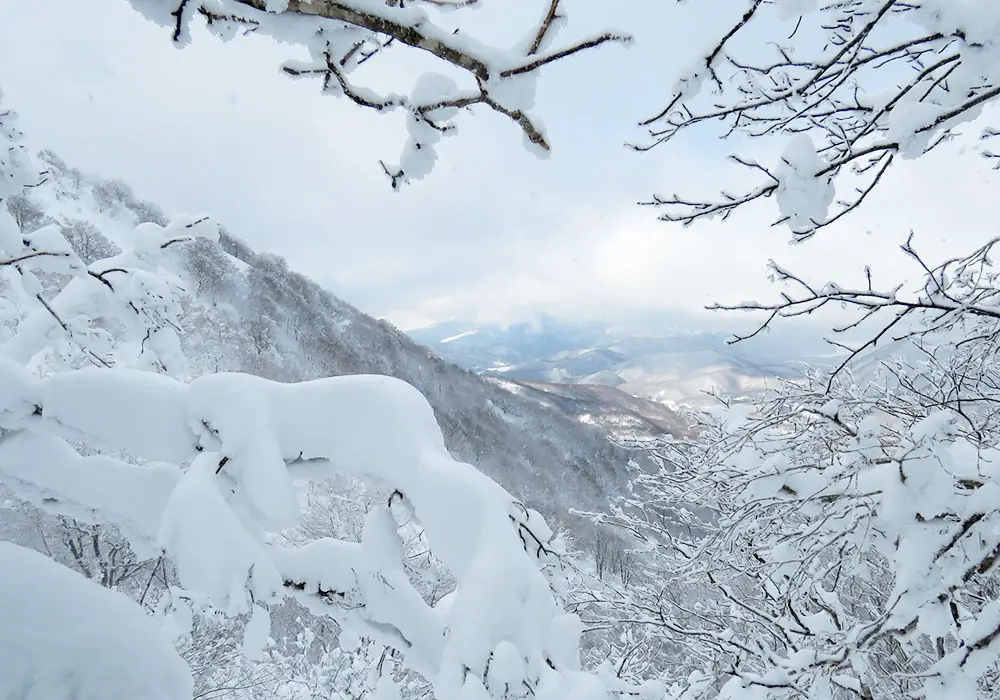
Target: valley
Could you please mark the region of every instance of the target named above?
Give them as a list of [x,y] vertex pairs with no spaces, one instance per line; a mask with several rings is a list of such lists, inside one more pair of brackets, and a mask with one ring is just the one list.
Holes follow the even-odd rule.
[[544,316],[534,322],[505,326],[452,321],[409,331],[410,336],[447,360],[478,373],[504,380],[500,386],[573,385],[577,393],[587,386],[591,403],[604,396],[611,414],[623,394],[677,411],[708,406],[714,393],[739,397],[758,393],[779,379],[800,376],[804,367],[819,368],[830,365],[830,349],[806,331],[784,332],[731,345],[732,333],[718,329],[740,319],[684,319],[685,327],[666,314],[662,325],[655,318],[630,326],[614,326],[602,323],[571,323]]

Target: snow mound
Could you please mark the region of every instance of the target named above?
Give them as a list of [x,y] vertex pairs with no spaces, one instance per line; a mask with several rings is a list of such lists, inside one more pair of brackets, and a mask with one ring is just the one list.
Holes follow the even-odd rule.
[[34,551],[0,541],[0,628],[6,631],[0,635],[0,697],[27,700],[49,700],[53,698],[73,698],[79,700],[141,699],[146,700],[190,700],[193,689],[189,671],[165,636],[139,606],[117,592],[105,589]]

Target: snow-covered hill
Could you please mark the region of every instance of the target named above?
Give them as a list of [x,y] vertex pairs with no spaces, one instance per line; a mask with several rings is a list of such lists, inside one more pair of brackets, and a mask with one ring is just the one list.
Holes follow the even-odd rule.
[[654,437],[666,435],[681,436],[689,433],[690,427],[680,414],[661,403],[638,397],[614,387],[597,384],[577,384],[511,379],[486,375],[490,381],[517,395],[528,398],[577,418],[580,422],[601,427],[612,435],[635,437]]
[[460,320],[448,321],[407,332],[415,341],[429,347],[446,359],[475,372],[504,371],[541,358],[553,357],[561,353],[577,351],[609,340],[608,329],[602,324],[568,324],[543,314],[533,323],[518,323],[507,326],[491,324],[477,324]]
[[[178,238],[161,246],[165,268],[151,271],[170,291],[169,325],[177,327],[182,348],[162,347],[147,333],[141,345],[158,346],[147,369],[162,370],[188,381],[212,372],[210,380],[239,381],[253,378],[219,373],[242,372],[288,383],[335,375],[372,373],[396,376],[417,387],[431,405],[452,455],[482,470],[558,528],[570,530],[577,551],[594,551],[601,532],[592,520],[568,515],[571,508],[602,512],[626,482],[626,462],[642,457],[611,444],[604,426],[587,423],[585,415],[565,401],[539,400],[541,389],[530,396],[513,393],[490,379],[448,363],[386,322],[369,317],[293,271],[277,256],[256,253],[224,229],[215,243],[214,223],[191,216],[184,225],[214,228],[208,238]],[[272,643],[261,637],[247,613],[235,610],[230,618],[182,593],[182,626],[171,631],[178,652],[191,668],[196,697],[212,697],[236,687],[232,698],[302,697],[300,688],[312,684],[318,696],[365,696],[371,668],[382,668],[386,650],[367,638],[356,652],[343,648],[342,628],[291,601],[269,607]],[[114,524],[94,519],[87,509],[58,514],[46,511],[47,495],[29,503],[20,498],[17,473],[0,482],[0,540],[39,551],[98,585],[115,589],[149,611],[160,606],[180,584],[179,564],[155,550],[133,549]],[[114,258],[119,248],[136,249],[140,233],[161,228],[136,226],[142,222],[166,223],[166,215],[155,206],[137,199],[125,183],[85,175],[50,153],[39,154],[49,169],[46,181],[4,201],[24,233],[55,223],[84,263]],[[332,536],[354,544],[364,533],[367,515],[391,500],[394,486],[369,477],[340,472],[327,481],[305,485],[293,495],[303,512],[295,525],[272,535],[297,547]],[[67,309],[76,315],[39,350],[25,354],[24,364],[44,375],[93,363],[113,365],[124,345],[95,342],[115,320]],[[404,566],[421,598],[433,604],[455,586],[455,574],[429,548],[425,531],[411,522],[404,538]],[[24,337],[23,289],[0,277],[0,345]],[[53,301],[72,280],[63,272],[39,273],[36,299]],[[327,407],[316,394],[316,405],[283,404],[280,417],[293,425],[295,412],[316,421]],[[423,696],[418,677],[399,668],[393,673],[407,699]],[[356,453],[370,440],[372,454],[387,454],[367,430],[348,434]],[[600,635],[584,639],[584,652],[592,662],[605,653]],[[385,415],[386,445],[396,440],[392,415]],[[587,573],[573,566],[567,596]],[[129,434],[121,414],[108,424],[113,432]],[[119,454],[123,464],[139,464],[144,455]],[[345,443],[343,424],[327,423],[341,430],[334,444]],[[75,352],[75,340],[86,340],[87,353]],[[82,455],[104,448],[79,444]],[[217,543],[229,536],[210,526]],[[456,490],[450,494],[462,507],[469,506]],[[100,274],[128,271],[112,267]]]
[[474,371],[520,381],[612,386],[627,394],[670,405],[697,405],[707,400],[707,392],[746,394],[759,390],[778,377],[796,375],[802,363],[823,364],[824,346],[784,333],[733,345],[726,341],[732,336],[726,332],[673,326],[657,335],[649,325],[643,329],[612,327],[602,324],[572,324],[544,317],[537,322],[504,327],[455,321],[409,332],[411,336],[453,362]]
[[[405,380],[419,388],[433,406],[451,452],[461,460],[473,463],[516,495],[560,523],[569,507],[604,508],[610,494],[622,484],[628,454],[609,443],[603,430],[584,424],[554,407],[517,395],[443,360],[385,321],[375,320],[288,268],[283,259],[251,250],[233,234],[223,232],[220,246],[202,241],[186,250],[187,262],[195,284],[182,329],[183,350],[190,363],[189,377],[210,371],[244,371],[285,382],[335,375],[365,373],[388,374]],[[17,201],[19,221],[26,230],[56,220],[87,259],[108,253],[141,221],[165,222],[165,216],[157,206],[137,199],[125,182],[95,178],[67,165],[51,152],[41,154],[50,169],[48,181]]]

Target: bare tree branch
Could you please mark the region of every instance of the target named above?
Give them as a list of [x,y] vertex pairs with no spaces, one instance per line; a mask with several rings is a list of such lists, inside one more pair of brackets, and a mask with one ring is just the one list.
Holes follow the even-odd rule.
[[[806,134],[826,164],[812,172],[798,174],[799,179],[831,180],[844,194],[825,215],[802,220],[784,208],[778,223],[788,222],[796,237],[807,237],[856,210],[883,179],[901,152],[908,158],[919,157],[949,139],[958,125],[977,117],[981,108],[1000,99],[1000,86],[984,68],[983,51],[994,51],[993,44],[982,44],[978,26],[963,26],[961,17],[955,30],[945,32],[935,4],[924,0],[860,0],[848,3],[829,3],[793,18],[783,17],[781,3],[752,2],[693,72],[683,77],[664,108],[640,124],[647,129],[648,139],[631,147],[650,151],[698,125],[721,124],[722,138],[734,136],[756,139]],[[686,223],[714,215],[726,216],[748,203],[781,191],[785,183],[768,180],[742,193],[713,199],[686,196],[656,197],[645,203],[663,210],[662,220]],[[763,53],[760,35],[774,39],[767,44],[770,55]],[[792,21],[794,26],[787,38],[778,33]]]
[[[198,14],[211,25],[241,27],[248,31],[271,32],[271,20],[291,17],[303,21],[300,41],[310,49],[315,60],[310,64],[287,63],[282,69],[291,76],[317,76],[323,79],[324,90],[343,95],[359,106],[381,112],[400,108],[413,115],[417,123],[429,125],[439,132],[449,132],[456,110],[483,105],[517,125],[529,142],[547,152],[551,148],[538,122],[496,88],[500,84],[534,72],[550,64],[603,44],[629,42],[628,36],[607,31],[542,53],[542,48],[555,23],[561,18],[559,0],[547,0],[548,8],[535,31],[530,45],[517,51],[483,47],[463,35],[458,29],[451,31],[437,25],[418,8],[422,2],[441,9],[462,10],[483,4],[478,0],[415,0],[411,2],[363,3],[356,0],[290,0],[280,13],[269,12],[266,0],[226,0],[212,4],[180,0],[170,13],[174,42],[183,41],[188,17]],[[430,102],[411,95],[381,94],[352,83],[347,76],[357,66],[397,45],[422,51],[469,75],[474,88],[457,88],[454,94],[437,96]],[[409,178],[405,171],[382,165],[394,188]],[[275,25],[274,33],[285,41],[289,41],[288,23]],[[358,31],[348,45],[342,45],[345,26]],[[432,144],[418,144],[423,148],[431,148]],[[440,115],[449,109],[447,118]]]

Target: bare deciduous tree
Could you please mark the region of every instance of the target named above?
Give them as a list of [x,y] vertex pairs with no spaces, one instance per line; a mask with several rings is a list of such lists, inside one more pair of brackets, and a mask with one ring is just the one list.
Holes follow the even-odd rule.
[[596,572],[599,578],[612,577],[617,578],[625,587],[631,581],[635,564],[634,556],[629,549],[628,544],[621,536],[603,529],[599,529],[596,534],[594,546],[594,561]]
[[[757,186],[711,199],[677,195],[655,197],[649,204],[659,209],[663,220],[690,223],[706,217],[726,217],[746,203],[773,196],[778,200],[782,219],[797,237],[808,237],[858,207],[898,159],[917,158],[950,138],[958,126],[972,121],[1000,96],[995,70],[1000,54],[994,36],[999,11],[994,3],[956,3],[953,8],[931,0],[862,0],[814,4],[753,0],[746,11],[678,84],[666,106],[643,122],[650,138],[635,147],[647,151],[699,125],[719,124],[723,138],[758,139],[779,135],[799,137],[774,167],[737,154],[731,158],[760,176]],[[812,205],[801,206],[796,194],[806,194]],[[982,138],[994,137],[997,132],[987,129]],[[835,203],[835,189],[843,194]]]
[[29,233],[43,226],[48,219],[40,205],[35,202],[25,195],[19,194],[8,197],[5,202],[8,210],[23,233]]
[[95,226],[85,219],[71,219],[64,222],[61,226],[62,234],[81,260],[87,264],[118,254],[120,250],[108,239]]
[[128,184],[121,180],[114,179],[97,182],[93,187],[93,195],[101,211],[107,212],[118,206],[123,205],[127,202],[132,200],[133,196],[132,189]]
[[998,273],[994,270],[991,256],[1000,239],[991,240],[970,254],[948,259],[933,266],[916,250],[912,233],[900,250],[924,277],[922,286],[910,294],[901,286],[878,288],[874,283],[871,269],[867,266],[861,285],[845,287],[833,282],[822,284],[811,283],[795,273],[771,262],[772,278],[786,287],[778,301],[767,303],[752,302],[735,305],[714,304],[709,309],[765,313],[764,319],[752,333],[734,338],[735,342],[749,339],[766,330],[777,320],[805,316],[829,307],[843,307],[855,312],[850,321],[834,327],[828,343],[848,353],[830,376],[828,384],[832,385],[837,373],[867,351],[894,342],[936,335],[957,328],[963,333],[963,346],[992,345],[1000,336],[1000,315]]
[[162,209],[156,205],[149,202],[133,199],[131,199],[125,202],[125,206],[134,215],[136,224],[151,222],[161,226],[167,225],[168,220]]

